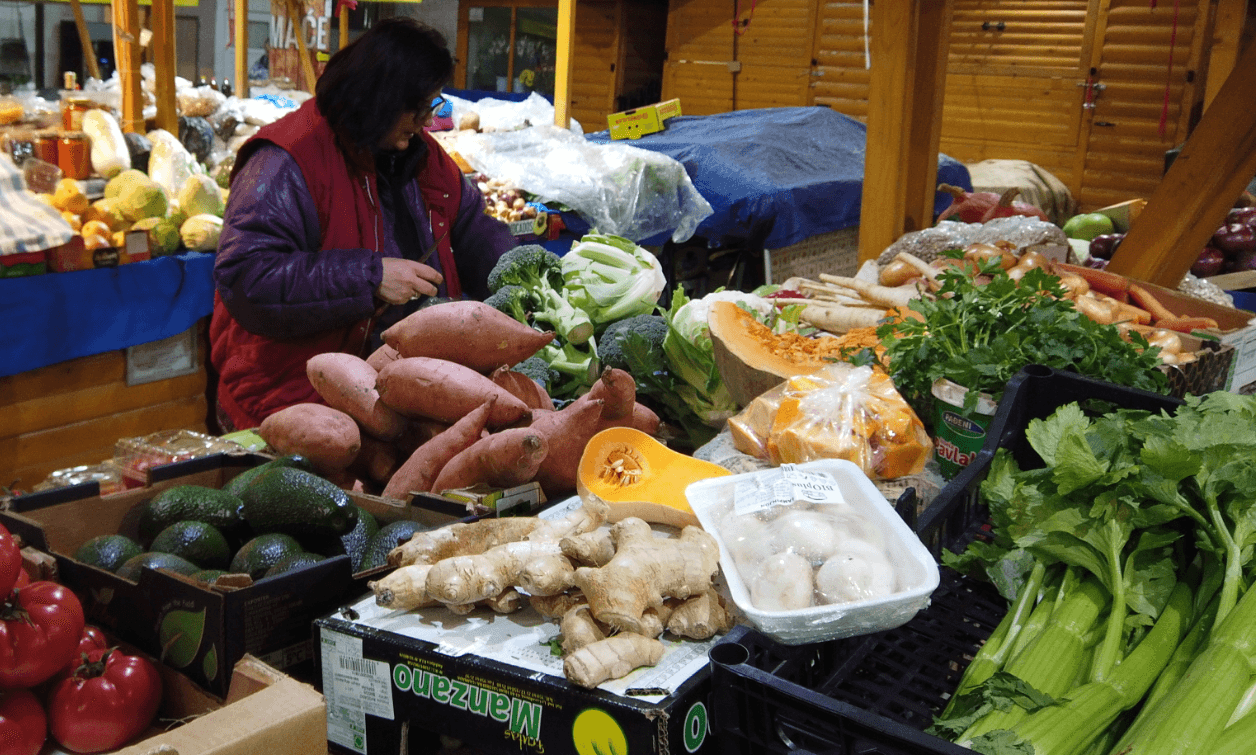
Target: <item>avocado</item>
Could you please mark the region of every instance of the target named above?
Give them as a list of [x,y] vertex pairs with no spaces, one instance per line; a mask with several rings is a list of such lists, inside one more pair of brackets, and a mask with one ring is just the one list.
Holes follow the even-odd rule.
[[283,559],[270,568],[265,572],[264,577],[272,577],[290,571],[299,569],[309,565],[323,561],[326,557],[313,553],[304,552],[291,555]]
[[174,523],[187,520],[204,522],[215,527],[225,534],[237,530],[242,523],[240,512],[241,498],[223,490],[195,485],[181,485],[166,489],[149,500],[142,508],[138,524],[141,543],[149,543],[165,528]]
[[357,520],[354,528],[333,542],[328,543],[326,548],[317,548],[317,543],[306,543],[314,546],[318,553],[328,557],[338,555],[345,554],[350,557],[351,566],[354,573],[360,571],[366,552],[371,540],[379,530],[379,526],[374,516],[365,510],[355,505],[357,512]]
[[416,533],[426,531],[430,528],[412,520],[399,520],[384,526],[372,537],[367,547],[360,567],[355,567],[355,573],[368,570],[386,564],[388,552],[407,541]]
[[274,467],[258,474],[243,492],[241,512],[246,523],[257,533],[280,532],[299,538],[336,538],[351,531],[355,525],[357,508],[345,491],[333,483],[314,474],[298,469],[286,467]]
[[186,520],[169,525],[154,538],[149,551],[175,554],[195,564],[202,569],[211,569],[224,568],[230,563],[232,551],[225,536],[214,526],[200,521]]
[[244,544],[232,559],[229,570],[233,573],[247,573],[254,579],[260,579],[273,566],[289,556],[304,552],[300,543],[290,535],[279,533],[266,533],[258,536]]
[[83,543],[74,553],[74,560],[115,573],[126,561],[143,553],[143,548],[133,540],[123,535],[115,534],[94,537]]
[[256,477],[258,473],[276,467],[287,467],[299,469],[312,473],[316,471],[307,457],[296,454],[288,454],[276,458],[242,472],[222,486],[222,489],[239,497],[252,479]]
[[133,582],[138,582],[142,571],[144,567],[155,569],[165,569],[189,576],[200,571],[200,567],[175,554],[150,552],[134,556],[117,569],[116,575]]
[[217,578],[228,573],[227,571],[220,569],[206,569],[190,575],[192,578],[212,585]]

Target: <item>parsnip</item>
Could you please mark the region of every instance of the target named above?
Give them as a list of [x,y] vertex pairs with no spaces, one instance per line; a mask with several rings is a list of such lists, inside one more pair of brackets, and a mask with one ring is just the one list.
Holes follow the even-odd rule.
[[858,292],[865,300],[888,307],[907,306],[911,300],[919,297],[919,292],[914,285],[905,285],[897,287],[890,287],[873,284],[857,279],[831,275],[822,273],[820,277],[822,281],[844,286]]

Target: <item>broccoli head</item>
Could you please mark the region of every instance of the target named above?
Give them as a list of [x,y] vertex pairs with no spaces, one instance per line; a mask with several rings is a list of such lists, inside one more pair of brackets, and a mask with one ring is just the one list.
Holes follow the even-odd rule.
[[539,356],[533,356],[515,365],[510,369],[532,379],[538,383],[548,392],[553,384],[560,378],[560,373],[550,367],[549,363]]
[[485,299],[485,303],[523,323],[528,324],[533,305],[529,292],[521,286],[507,284]]
[[668,331],[668,325],[665,318],[659,315],[645,314],[617,320],[609,325],[598,342],[598,355],[603,366],[612,367],[631,372],[629,361],[624,352],[624,345],[630,334],[639,332],[651,349],[662,353],[664,339]]
[[594,335],[594,326],[587,313],[573,307],[563,294],[564,283],[561,257],[538,245],[522,245],[507,252],[499,258],[487,279],[489,289],[495,294],[507,286],[519,286],[529,293],[532,303],[531,312],[534,320],[550,324],[562,338],[575,345],[585,344]]

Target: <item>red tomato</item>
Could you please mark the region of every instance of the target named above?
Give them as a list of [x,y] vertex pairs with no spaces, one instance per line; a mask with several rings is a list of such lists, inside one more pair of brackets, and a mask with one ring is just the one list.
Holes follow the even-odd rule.
[[15,586],[20,575],[24,573],[20,548],[16,540],[3,525],[0,525],[0,596],[7,596]]
[[15,591],[0,608],[0,688],[32,687],[50,678],[65,667],[78,645],[86,623],[81,604],[72,591],[58,584],[46,581],[38,581]]
[[21,689],[0,692],[0,751],[7,755],[37,755],[41,750],[46,739],[47,725],[45,712],[37,697],[28,690]]
[[93,650],[106,649],[110,646],[104,634],[99,628],[88,624],[84,629],[77,647],[70,658],[61,674],[65,676],[73,675],[80,665],[87,662],[86,656]]
[[95,753],[117,749],[143,732],[156,715],[162,692],[161,678],[157,670],[148,660],[138,656],[128,656],[115,649],[95,649],[88,653],[89,663],[55,685],[49,699],[48,709],[49,723],[53,738],[65,748],[80,753]]
[[23,569],[19,573],[16,581],[14,585],[14,589],[25,587],[31,584],[30,578],[27,572]]

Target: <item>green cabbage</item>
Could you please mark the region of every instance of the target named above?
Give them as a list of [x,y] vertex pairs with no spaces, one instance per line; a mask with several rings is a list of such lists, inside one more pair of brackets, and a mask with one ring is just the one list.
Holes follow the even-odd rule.
[[221,189],[213,179],[203,174],[191,175],[185,182],[177,195],[179,209],[189,217],[200,214],[209,214],[221,217],[224,211],[224,203]]
[[144,183],[136,183],[124,189],[122,193],[115,199],[115,205],[129,221],[136,221],[151,217],[160,217],[166,215],[169,210],[169,202],[166,194],[162,187],[152,181]]
[[180,226],[180,235],[184,246],[193,251],[204,252],[212,252],[217,250],[219,238],[222,228],[222,219],[214,215],[206,213],[191,216]]
[[147,233],[150,252],[154,257],[174,254],[180,248],[181,240],[180,228],[169,218],[149,218],[136,222],[130,230],[142,230]]

